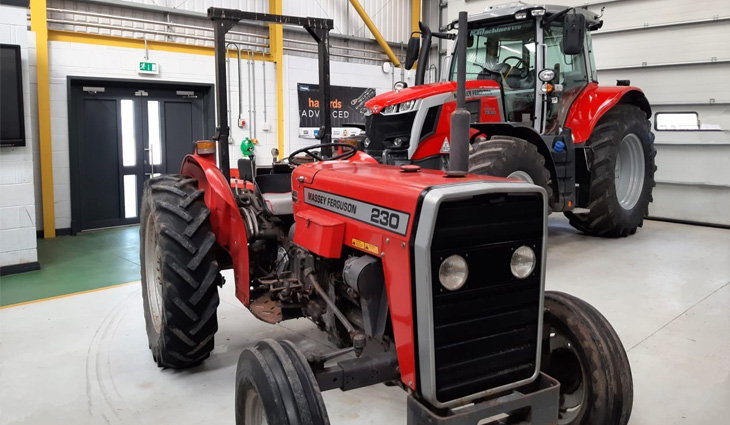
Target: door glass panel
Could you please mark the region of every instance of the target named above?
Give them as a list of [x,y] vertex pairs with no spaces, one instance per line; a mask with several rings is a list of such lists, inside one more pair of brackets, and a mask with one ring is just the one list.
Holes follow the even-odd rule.
[[152,165],[161,165],[162,152],[161,141],[159,101],[148,101],[148,122],[149,144],[149,153],[150,151],[149,160]]
[[124,175],[123,181],[124,187],[124,200],[125,218],[133,218],[137,217],[137,176],[133,174],[131,175]]
[[547,47],[545,62],[546,68],[554,69],[556,76],[552,83],[562,85],[562,92],[557,91],[551,95],[553,99],[558,98],[557,103],[549,102],[547,110],[545,134],[557,134],[564,123],[570,110],[571,105],[589,81],[589,73],[586,67],[586,59],[583,53],[575,55],[568,55],[563,52],[562,42],[564,30],[562,22],[554,22],[544,30],[544,42]]
[[122,140],[122,157],[123,166],[127,167],[136,165],[136,146],[135,131],[134,108],[134,101],[129,99],[125,99],[121,101]]

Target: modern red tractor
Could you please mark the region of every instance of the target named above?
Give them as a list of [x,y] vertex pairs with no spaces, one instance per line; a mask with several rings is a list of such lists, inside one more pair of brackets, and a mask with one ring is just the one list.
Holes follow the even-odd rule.
[[[618,86],[598,86],[590,32],[599,29],[603,23],[597,14],[582,8],[534,5],[518,2],[490,8],[468,18],[466,97],[472,125],[468,171],[479,174],[517,178],[539,185],[548,192],[551,211],[564,211],[573,226],[587,234],[610,237],[632,235],[642,224],[652,198],[656,155],[649,121],[651,110],[648,100],[639,88],[630,86],[628,81],[618,81]],[[423,85],[433,38],[454,39],[453,34],[433,32],[421,22],[422,47],[416,37],[410,39],[406,67],[411,67],[418,55],[416,86],[378,95],[366,103],[369,115],[366,122],[365,151],[385,164],[417,164],[427,168],[447,169],[450,146],[450,115],[455,109],[457,54],[452,55],[448,81]]]
[[323,143],[296,151],[266,174],[258,172],[249,159],[239,161],[238,179],[229,178],[226,110],[225,33],[241,19],[304,26],[319,44],[323,109],[329,105],[328,36],[333,20],[272,15],[209,8],[215,31],[218,141],[197,141],[195,153],[185,158],[179,175],[156,176],[145,183],[140,226],[143,300],[149,345],[158,366],[176,368],[194,367],[212,354],[217,327],[218,287],[224,283],[219,271],[233,268],[235,295],[256,318],[271,324],[295,318],[310,318],[339,348],[326,352],[308,352],[290,342],[266,339],[241,353],[236,374],[236,424],[241,425],[318,425],[330,424],[320,391],[338,388],[344,390],[382,383],[400,386],[408,393],[408,424],[475,424],[487,418],[536,424],[627,424],[632,405],[632,378],[624,347],[606,319],[589,304],[564,293],[544,291],[548,198],[543,187],[515,180],[405,166],[384,165],[349,145],[328,142],[330,124],[322,126]]

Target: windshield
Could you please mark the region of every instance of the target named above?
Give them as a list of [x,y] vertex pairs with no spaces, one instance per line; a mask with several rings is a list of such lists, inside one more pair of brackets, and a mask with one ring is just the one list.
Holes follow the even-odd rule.
[[[535,83],[536,39],[535,20],[471,28],[468,33],[466,76],[466,80],[493,80],[499,82],[504,92],[507,121],[518,122],[531,122],[534,118]],[[457,64],[458,60],[454,57],[452,61],[451,80],[456,81]]]
[[[505,74],[513,67],[524,68],[528,70],[534,70],[535,62],[535,22],[530,20],[525,22],[504,24],[500,25],[470,29],[468,36],[466,76],[468,80],[485,79],[490,75]],[[456,80],[456,59],[454,59],[451,76],[451,80]]]

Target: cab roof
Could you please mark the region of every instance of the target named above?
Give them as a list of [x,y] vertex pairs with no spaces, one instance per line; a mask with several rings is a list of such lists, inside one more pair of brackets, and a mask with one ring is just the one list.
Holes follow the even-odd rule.
[[[488,6],[482,13],[470,15],[468,19],[469,22],[480,21],[512,17],[517,13],[523,11],[528,12],[528,18],[531,10],[540,8],[545,10],[545,17],[564,11],[570,6],[553,5],[549,4],[527,3],[522,1],[518,1],[491,6]],[[572,10],[585,16],[589,29],[593,30],[601,27],[602,23],[600,16],[596,13],[583,7],[576,7]]]

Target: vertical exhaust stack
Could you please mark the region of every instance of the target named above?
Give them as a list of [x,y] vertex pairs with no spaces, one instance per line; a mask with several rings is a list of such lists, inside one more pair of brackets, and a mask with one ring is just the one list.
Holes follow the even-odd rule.
[[451,116],[451,134],[449,170],[450,173],[466,173],[468,170],[468,149],[470,121],[470,113],[465,109],[466,61],[467,25],[467,12],[460,11],[458,21],[458,28],[456,53],[457,57],[457,86],[456,99],[457,105],[456,109]]

